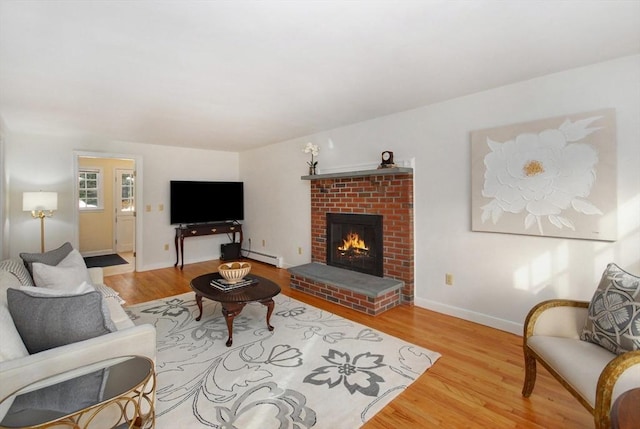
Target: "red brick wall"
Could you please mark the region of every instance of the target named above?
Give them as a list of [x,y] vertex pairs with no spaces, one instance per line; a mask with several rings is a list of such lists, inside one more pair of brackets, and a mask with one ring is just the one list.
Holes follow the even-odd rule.
[[360,177],[311,180],[311,230],[312,262],[326,263],[326,213],[352,213],[375,214],[383,216],[383,249],[384,259],[383,276],[404,281],[405,286],[402,291],[402,302],[414,303],[414,281],[413,192],[413,174],[391,174]]

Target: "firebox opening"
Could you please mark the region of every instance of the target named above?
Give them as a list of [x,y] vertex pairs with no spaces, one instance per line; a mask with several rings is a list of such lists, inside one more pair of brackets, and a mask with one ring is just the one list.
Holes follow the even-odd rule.
[[327,238],[326,242],[327,248],[327,265],[329,265],[383,277],[383,239],[382,216],[378,215],[348,214],[327,213]]

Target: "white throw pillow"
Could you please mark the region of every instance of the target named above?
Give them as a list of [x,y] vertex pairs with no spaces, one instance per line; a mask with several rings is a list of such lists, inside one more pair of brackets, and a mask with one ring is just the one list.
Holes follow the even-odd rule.
[[63,260],[56,265],[56,267],[63,267],[84,268],[88,273],[88,268],[87,268],[83,258],[78,250],[73,249]]
[[26,356],[29,354],[17,330],[7,307],[3,305],[0,305],[0,331],[2,334],[2,341],[0,341],[0,362]]
[[91,279],[87,268],[82,257],[78,251],[74,249],[57,266],[53,266],[37,262],[32,263],[34,281],[37,287],[43,287],[66,291],[74,290],[84,282],[91,284]]
[[49,295],[53,296],[68,295],[77,295],[82,294],[96,290],[94,287],[86,282],[83,282],[78,286],[74,288],[69,288],[66,290],[62,290],[53,288],[43,287],[37,287],[23,286],[19,287],[19,289],[29,293],[33,293],[41,295]]
[[11,272],[0,269],[0,305],[8,306],[7,305],[6,290],[12,287],[15,288],[19,288],[22,284],[18,278],[13,274]]

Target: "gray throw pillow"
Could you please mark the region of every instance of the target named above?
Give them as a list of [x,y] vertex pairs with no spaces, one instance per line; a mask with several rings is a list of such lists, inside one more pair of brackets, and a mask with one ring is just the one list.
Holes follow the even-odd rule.
[[109,317],[103,311],[103,301],[102,296],[99,292],[95,291],[78,295],[44,296],[15,289],[7,289],[7,298],[9,311],[17,329],[29,353],[33,354],[48,349],[89,339],[115,331],[115,327]]
[[623,270],[611,262],[604,272],[598,287],[588,307],[588,317],[580,339],[597,344],[616,354],[621,354],[631,350],[640,350],[640,277],[635,276]]
[[31,414],[46,412],[50,412],[62,415],[71,414],[94,405],[102,401],[104,396],[104,390],[109,370],[105,369],[84,375],[17,396],[2,423],[10,427],[15,423],[15,427],[24,425],[19,423],[24,417]]
[[72,245],[68,242],[63,244],[63,245],[56,249],[42,253],[20,253],[20,256],[24,262],[31,276],[33,276],[32,263],[37,262],[48,265],[55,266],[59,264],[62,260],[66,258],[73,249]]

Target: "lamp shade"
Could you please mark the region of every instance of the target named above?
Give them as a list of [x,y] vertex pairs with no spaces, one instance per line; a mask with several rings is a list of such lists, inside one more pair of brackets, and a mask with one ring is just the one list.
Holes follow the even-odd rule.
[[23,192],[23,211],[52,211],[57,210],[58,196],[57,192],[46,192],[41,191],[37,192]]

